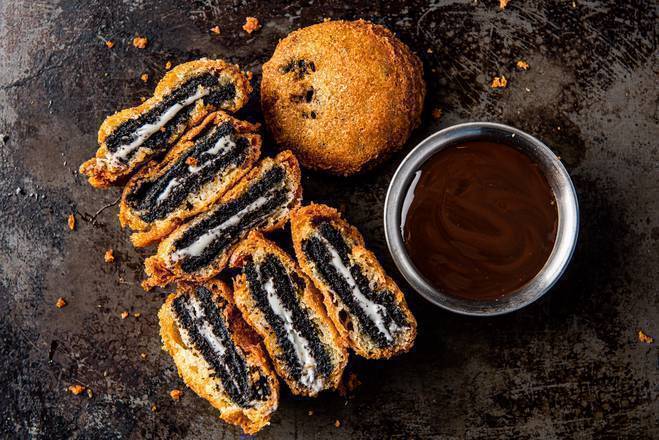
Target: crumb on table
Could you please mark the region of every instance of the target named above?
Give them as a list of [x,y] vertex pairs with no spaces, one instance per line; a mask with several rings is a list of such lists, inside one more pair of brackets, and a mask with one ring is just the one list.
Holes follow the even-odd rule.
[[639,330],[638,335],[638,337],[639,341],[640,341],[647,344],[651,344],[654,342],[654,338],[653,338],[645,333],[643,330]]
[[434,108],[431,113],[433,119],[438,120],[441,118],[442,114],[442,110],[439,108]]
[[509,2],[509,0],[499,0],[499,7],[501,10],[505,9],[505,8]]
[[156,404],[152,404],[151,406],[151,410],[152,412],[156,412],[157,410],[158,409]]
[[249,34],[250,34],[255,31],[259,29],[260,29],[261,26],[258,19],[255,17],[246,17],[246,19],[245,24],[241,28]]
[[129,314],[128,311],[122,311],[120,315],[121,319],[125,319],[128,318]]
[[171,69],[172,65],[171,61],[167,61],[165,65],[165,69],[167,70]]
[[529,68],[529,64],[526,61],[522,60],[518,60],[516,63],[517,68],[518,68],[522,70],[526,70]]
[[113,253],[113,249],[107,249],[104,255],[104,261],[107,263],[111,263],[115,261],[115,258]]
[[308,413],[309,416],[313,416],[314,413],[313,410],[309,410]]
[[56,304],[55,304],[57,308],[62,308],[66,306],[67,304],[66,300],[62,297],[59,297],[56,302]]
[[146,37],[139,36],[135,36],[133,40],[133,46],[139,49],[145,49],[148,43],[148,38]]
[[73,213],[71,213],[68,217],[67,221],[68,227],[71,231],[75,230],[76,226],[76,221],[75,217]]
[[505,88],[507,85],[507,79],[502,75],[499,77],[494,77],[492,81],[491,86],[493,88]]
[[112,48],[113,48],[115,44],[112,40],[109,40],[105,41],[105,43],[106,47],[111,49]]
[[173,400],[178,401],[181,399],[183,392],[180,390],[178,389],[174,389],[170,391],[170,395]]
[[220,35],[221,31],[219,27],[217,25],[210,29],[210,30],[213,34]]
[[134,314],[133,312],[133,317],[137,318],[141,317],[141,312],[135,312]]
[[140,78],[143,82],[147,82],[149,78],[149,77],[148,73],[143,73],[140,77]]
[[336,428],[339,428],[341,426],[341,422],[337,419],[334,424]]
[[198,165],[198,161],[195,157],[191,156],[189,156],[185,161],[186,164],[193,167]]
[[77,395],[78,395],[85,391],[85,387],[81,385],[77,384],[76,384],[68,386],[68,389],[72,394]]

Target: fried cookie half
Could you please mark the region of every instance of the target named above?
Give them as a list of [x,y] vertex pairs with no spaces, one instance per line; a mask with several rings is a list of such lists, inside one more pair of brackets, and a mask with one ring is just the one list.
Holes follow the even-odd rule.
[[206,210],[249,171],[260,155],[261,137],[256,133],[258,126],[236,119],[223,112],[215,112],[206,117],[200,125],[188,131],[161,163],[151,162],[130,179],[123,192],[119,216],[122,227],[129,227],[134,231],[130,239],[136,247],[146,246],[166,236],[185,220]]
[[268,231],[280,228],[288,221],[290,211],[299,206],[302,194],[299,165],[294,155],[287,150],[273,158],[264,159],[219,200],[212,208],[179,227],[159,245],[157,254],[145,260],[145,266],[148,277],[141,285],[148,290],[155,286],[163,286],[175,280],[200,281],[212,278],[225,268],[231,252],[237,243],[252,230]]
[[266,124],[277,144],[295,152],[303,166],[340,175],[350,175],[373,167],[404,145],[414,128],[419,125],[426,91],[421,60],[386,27],[361,20],[353,21],[327,21],[297,30],[279,42],[270,60],[263,65],[263,76],[260,90],[262,107]]
[[407,305],[403,294],[393,280],[387,276],[373,253],[365,249],[363,238],[357,230],[342,219],[337,210],[328,206],[312,204],[294,211],[291,215],[291,227],[296,255],[301,268],[313,281],[324,297],[324,302],[330,316],[339,331],[357,354],[367,358],[388,358],[409,350],[413,345],[416,334],[416,321]]
[[220,411],[220,417],[227,422],[241,427],[246,434],[254,434],[268,424],[272,413],[278,408],[279,386],[276,376],[270,367],[258,338],[243,320],[232,302],[229,288],[222,281],[213,280],[204,284],[192,285],[180,285],[176,294],[171,294],[159,311],[160,332],[163,343],[163,349],[171,355],[181,378],[193,391]]
[[247,239],[241,242],[233,253],[231,259],[231,266],[240,268],[242,273],[234,279],[234,298],[245,319],[263,338],[265,346],[279,376],[285,380],[294,394],[315,397],[320,391],[337,388],[348,359],[345,343],[327,315],[320,294],[288,255],[274,243],[266,239],[259,232],[251,232]]
[[80,172],[88,177],[92,186],[102,188],[123,182],[127,176],[150,159],[164,154],[181,136],[186,130],[201,121],[208,113],[219,109],[233,111],[240,109],[247,101],[252,89],[247,76],[240,71],[238,67],[221,60],[200,59],[179,65],[169,71],[157,85],[153,96],[139,106],[122,110],[109,117],[102,123],[98,135],[99,148],[94,157],[81,165]]

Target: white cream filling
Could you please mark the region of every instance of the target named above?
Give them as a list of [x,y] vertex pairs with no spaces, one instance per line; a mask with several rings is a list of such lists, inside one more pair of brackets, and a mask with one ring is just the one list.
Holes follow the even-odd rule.
[[317,237],[323,241],[328,248],[331,255],[331,260],[330,264],[335,268],[348,284],[357,303],[364,313],[375,325],[379,331],[389,343],[393,341],[393,336],[400,328],[392,319],[387,327],[385,325],[383,317],[388,315],[385,307],[370,300],[361,292],[349,269],[344,264],[335,248],[323,237],[317,234]]
[[[210,155],[218,156],[226,153],[235,147],[236,143],[232,141],[230,135],[220,137],[211,148],[203,152],[201,156]],[[157,198],[157,203],[159,204],[166,200],[174,189],[181,183],[181,179],[177,178],[173,178]],[[188,171],[192,174],[196,173],[206,167],[211,163],[212,159],[207,161],[206,161],[201,165],[194,166],[192,165],[188,165]]]
[[200,86],[196,93],[180,103],[176,103],[170,107],[163,113],[158,118],[155,122],[143,125],[136,131],[132,143],[122,145],[115,151],[108,154],[108,158],[113,165],[123,165],[119,161],[126,158],[131,152],[138,148],[151,136],[157,132],[176,116],[179,111],[205,96],[209,94],[209,90]]
[[269,305],[273,312],[283,320],[288,340],[290,341],[294,348],[295,353],[301,366],[302,372],[300,378],[300,382],[309,389],[318,392],[323,389],[323,381],[321,377],[317,377],[317,364],[311,352],[309,342],[294,327],[292,313],[286,308],[279,298],[275,289],[273,280],[271,277],[262,285],[266,291]]

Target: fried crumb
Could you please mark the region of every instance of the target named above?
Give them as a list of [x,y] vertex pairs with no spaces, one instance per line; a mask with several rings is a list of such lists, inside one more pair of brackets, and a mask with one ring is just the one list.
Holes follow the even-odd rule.
[[105,41],[105,43],[106,47],[111,49],[112,48],[113,48],[115,44],[112,40],[109,40]]
[[91,398],[89,399],[93,398],[93,394],[92,390],[88,388],[87,391],[88,398]]
[[147,358],[147,354],[145,353],[140,353],[140,357],[143,359],[146,359]]
[[432,54],[433,52],[432,48],[429,48],[425,51],[429,54]]
[[215,26],[209,30],[214,34],[219,35],[220,35],[221,31],[219,27],[220,26]]
[[165,69],[167,70],[171,69],[172,65],[171,61],[167,61],[165,64]]
[[246,19],[245,24],[241,28],[249,34],[250,34],[257,30],[261,28],[259,21],[256,17],[246,17]]
[[143,73],[140,77],[141,80],[146,83],[148,81],[149,77],[150,76],[146,73]]
[[121,319],[125,319],[128,318],[129,314],[127,311],[122,311],[120,315]]
[[104,261],[107,263],[111,263],[115,261],[115,258],[113,253],[113,249],[107,249],[104,255]]
[[170,395],[173,400],[178,401],[180,400],[183,394],[182,390],[174,389],[170,391]]
[[83,392],[85,391],[85,387],[81,385],[77,384],[75,384],[68,387],[69,392],[70,392],[75,395],[79,395]]
[[505,88],[507,85],[507,79],[503,75],[500,77],[494,77],[492,81],[491,86],[493,88]]
[[186,164],[193,167],[198,165],[198,160],[192,156],[189,156],[185,161]]
[[135,312],[134,314],[133,312],[133,317],[137,318],[141,317],[141,313],[139,312]]
[[654,342],[654,338],[653,338],[645,333],[643,330],[639,330],[638,335],[638,337],[639,341],[647,344],[651,344]]
[[505,9],[507,5],[509,2],[509,0],[499,0],[499,7],[501,10]]
[[439,120],[441,117],[443,113],[441,109],[439,108],[434,108],[431,113],[432,117],[436,120]]
[[148,43],[148,37],[137,36],[133,38],[133,43],[132,41],[133,46],[139,49],[145,49]]
[[66,306],[67,304],[66,300],[63,297],[59,297],[56,302],[56,307],[61,309],[62,308]]
[[526,70],[529,68],[529,64],[526,61],[522,60],[518,60],[516,63],[516,67],[522,70]]
[[313,416],[314,413],[313,410],[309,410],[308,412],[308,416]]
[[341,422],[337,419],[334,424],[335,427],[338,428],[341,426]]
[[74,231],[76,228],[76,221],[75,217],[73,213],[71,213],[68,217],[67,222],[68,226],[71,231]]
[[147,101],[146,100],[146,97],[140,97],[140,101],[143,102]]
[[156,404],[152,404],[151,407],[151,411],[153,412],[157,412],[158,409]]

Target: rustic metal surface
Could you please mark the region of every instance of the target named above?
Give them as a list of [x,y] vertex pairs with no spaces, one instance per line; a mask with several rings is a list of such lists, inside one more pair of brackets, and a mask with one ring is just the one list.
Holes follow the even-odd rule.
[[[572,266],[560,284],[542,300],[512,315],[489,319],[467,318],[439,310],[408,291],[408,297],[419,320],[419,339],[413,352],[390,362],[351,361],[362,385],[347,397],[329,393],[314,401],[284,395],[279,409],[260,438],[400,437],[493,439],[514,438],[657,438],[657,350],[637,340],[638,329],[659,337],[657,298],[659,287],[659,199],[655,72],[655,11],[652,2],[588,1],[541,2],[512,0],[503,12],[494,1],[378,2],[242,3],[127,0],[123,2],[7,0],[0,2],[0,378],[0,431],[9,436],[44,438],[236,438],[240,431],[217,420],[215,411],[189,391],[175,404],[167,391],[183,387],[168,356],[161,351],[155,315],[164,295],[140,290],[144,252],[136,252],[118,226],[116,205],[93,215],[118,197],[119,190],[92,190],[75,171],[94,151],[97,127],[108,113],[137,103],[150,92],[168,60],[176,63],[203,56],[227,58],[253,71],[258,81],[260,66],[287,32],[325,18],[367,18],[387,25],[422,56],[430,89],[427,107],[444,109],[439,122],[428,115],[410,145],[438,128],[471,119],[509,123],[538,136],[560,155],[574,178],[582,208],[581,240]],[[396,277],[382,237],[382,206],[386,187],[400,155],[379,170],[359,178],[341,179],[305,174],[306,197],[341,207]],[[249,37],[240,29],[246,15],[257,15],[265,27]],[[93,398],[66,393],[71,383],[81,383],[93,389]],[[510,79],[508,88],[494,91],[487,84],[498,73]],[[134,49],[129,42],[136,33],[150,37],[145,50]],[[70,232],[65,221],[70,212],[77,214],[78,230]],[[106,265],[102,254],[113,247],[118,261]],[[258,101],[254,99],[247,113],[258,121]],[[519,58],[529,61],[528,72],[513,68]],[[60,295],[70,304],[61,310],[53,306]],[[123,310],[141,313],[141,317],[119,318]],[[216,24],[222,29],[219,37],[208,31]],[[151,76],[146,84],[139,79],[143,71]],[[103,40],[116,42],[109,50]]]

